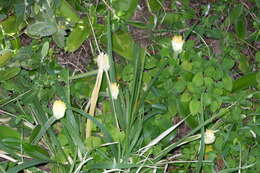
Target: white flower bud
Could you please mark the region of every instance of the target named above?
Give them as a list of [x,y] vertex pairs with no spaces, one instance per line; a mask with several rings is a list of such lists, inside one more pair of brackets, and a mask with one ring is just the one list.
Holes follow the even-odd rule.
[[56,100],[53,105],[52,112],[53,110],[53,115],[56,119],[60,119],[64,117],[66,109],[66,106],[64,102],[60,100]]
[[205,144],[210,144],[214,143],[215,139],[216,138],[214,134],[215,132],[215,131],[208,129],[207,129],[205,133],[204,140]]
[[110,86],[110,88],[112,99],[117,99],[119,92],[119,85],[116,83],[111,83]]
[[174,36],[172,39],[171,44],[172,42],[172,47],[174,51],[174,52],[179,53],[183,52],[182,51],[182,48],[185,41],[182,39],[182,36]]
[[109,59],[107,54],[101,52],[99,56],[98,54],[97,61],[97,62],[99,69],[101,69],[103,71],[108,71],[110,67],[109,63]]

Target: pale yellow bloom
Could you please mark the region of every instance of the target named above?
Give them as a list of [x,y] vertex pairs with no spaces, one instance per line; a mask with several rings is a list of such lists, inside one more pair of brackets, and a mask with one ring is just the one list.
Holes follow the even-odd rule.
[[110,88],[112,99],[117,99],[119,92],[119,85],[116,83],[111,83],[110,86]]
[[174,36],[172,39],[171,44],[172,42],[172,47],[174,51],[174,52],[179,53],[183,52],[182,51],[182,48],[185,41],[182,39],[182,36]]
[[100,55],[98,55],[97,59],[97,63],[100,70],[104,71],[108,71],[109,69],[110,68],[108,55],[102,52],[101,51]]
[[66,106],[64,102],[60,100],[56,100],[53,105],[52,112],[53,110],[53,115],[56,119],[60,119],[64,117],[66,109]]
[[204,140],[205,144],[210,144],[214,143],[215,139],[216,138],[214,134],[216,132],[213,130],[207,129],[205,133]]

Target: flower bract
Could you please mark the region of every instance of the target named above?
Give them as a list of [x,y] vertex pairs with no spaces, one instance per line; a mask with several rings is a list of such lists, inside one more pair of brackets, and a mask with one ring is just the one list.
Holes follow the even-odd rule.
[[60,119],[64,117],[66,109],[66,106],[64,102],[60,100],[56,100],[53,105],[52,112],[53,110],[53,115],[56,119]]

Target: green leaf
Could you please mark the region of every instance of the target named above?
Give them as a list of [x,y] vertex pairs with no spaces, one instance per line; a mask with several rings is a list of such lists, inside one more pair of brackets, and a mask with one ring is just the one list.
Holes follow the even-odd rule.
[[113,46],[113,50],[120,55],[129,60],[132,60],[133,58],[134,41],[130,34],[129,33],[120,31],[121,32],[114,33],[112,38]]
[[234,22],[242,15],[243,11],[243,6],[244,5],[240,4],[236,6],[232,9],[230,16],[230,19],[232,23],[236,23]]
[[89,164],[90,169],[124,169],[136,167],[137,167],[141,166],[137,164],[127,164],[123,163],[107,162],[101,162],[103,163],[98,163],[90,165]]
[[0,67],[1,67],[7,64],[8,61],[12,58],[13,54],[10,50],[2,50],[0,53]]
[[223,85],[224,85],[224,89],[229,90],[227,91],[232,91],[232,87],[233,83],[232,78],[230,76],[226,76],[226,77],[222,79]]
[[260,63],[260,51],[258,51],[255,56],[255,58],[256,62]]
[[193,99],[189,104],[189,108],[192,115],[194,115],[200,112],[200,110],[201,106],[200,101]]
[[47,56],[49,48],[49,42],[47,41],[43,44],[41,52],[41,57],[43,58]]
[[2,26],[4,32],[9,35],[13,35],[19,31],[16,21],[16,17],[15,16],[11,16],[9,17],[3,21],[1,23],[0,21],[0,25]]
[[247,88],[251,86],[256,87],[257,83],[257,74],[259,74],[259,72],[253,72],[241,77],[241,78],[238,79],[233,82],[233,88],[232,92],[236,92],[235,91]]
[[183,91],[186,87],[186,82],[183,80],[179,80],[174,84],[173,88],[175,91],[175,92],[179,93],[183,92]]
[[64,48],[65,44],[65,38],[66,32],[63,30],[58,28],[57,32],[52,35],[52,37],[54,41],[58,46],[60,48]]
[[197,72],[199,73],[196,73],[192,80],[193,81],[191,82],[197,86],[202,86],[204,82],[203,76],[202,72]]
[[240,57],[239,60],[239,68],[243,73],[247,73],[250,72],[250,66],[248,61],[246,57]]
[[191,71],[192,69],[192,63],[191,63],[188,61],[183,61],[181,65],[182,68],[187,71]]
[[223,68],[223,69],[228,70],[232,69],[235,63],[234,60],[233,60],[230,58],[224,58],[224,59],[221,65]]
[[126,0],[114,0],[113,2],[112,0],[112,5],[113,9],[115,9],[117,15],[122,18],[127,19],[128,19],[133,16],[133,15],[138,4],[138,0],[130,0],[132,1]]
[[[23,143],[22,147],[23,147],[24,152],[31,157],[34,158],[47,160],[49,157],[49,156],[48,152],[39,146],[38,145],[34,145],[27,143]],[[20,144],[19,145],[20,147]]]
[[187,102],[191,100],[191,94],[190,96],[189,92],[184,92],[181,96],[181,102]]
[[77,14],[76,12],[66,0],[61,0],[61,4],[59,9],[57,11],[59,16],[60,15],[64,17],[69,21],[71,21],[75,23],[77,23],[80,19],[80,18]]
[[204,80],[205,85],[207,88],[211,88],[214,82],[212,78],[208,77],[205,77]]
[[18,173],[20,171],[24,170],[24,169],[39,165],[44,163],[48,163],[50,161],[48,160],[40,160],[34,159],[32,160],[24,161],[22,164],[15,166],[9,169],[8,169],[7,173]]
[[88,37],[90,33],[90,27],[87,21],[89,20],[86,18],[82,19],[84,20],[79,21],[79,22],[76,26],[72,31],[66,41],[65,51],[73,52],[77,50],[83,43]]
[[0,77],[1,75],[0,82],[3,81],[10,79],[14,77],[19,74],[19,73],[21,69],[17,67],[10,67],[12,68],[8,68],[2,71],[0,71]]
[[49,36],[53,34],[57,31],[57,29],[56,25],[53,24],[48,22],[37,22],[33,24],[28,26],[26,30],[28,34],[35,36],[43,37],[45,36]]
[[213,101],[210,106],[210,110],[213,112],[215,112],[220,106],[219,102],[215,101]]
[[5,138],[11,138],[20,139],[20,134],[15,130],[7,126],[0,125],[0,140],[4,139]]
[[236,20],[235,25],[235,30],[237,35],[240,39],[244,39],[246,35],[246,26],[247,28],[246,24],[246,20],[245,17],[240,17]]

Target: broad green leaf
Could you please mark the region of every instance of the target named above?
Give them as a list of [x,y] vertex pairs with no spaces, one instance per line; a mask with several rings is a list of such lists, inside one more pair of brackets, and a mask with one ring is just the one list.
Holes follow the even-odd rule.
[[198,72],[200,73],[196,73],[192,80],[192,83],[196,85],[197,86],[202,86],[204,82],[203,76],[202,72]]
[[65,38],[66,32],[63,30],[59,28],[58,28],[57,32],[52,35],[52,37],[54,41],[57,45],[59,48],[64,48],[65,44]]
[[79,22],[80,18],[77,14],[76,12],[66,0],[61,0],[61,4],[59,9],[57,11],[58,15],[60,15],[64,17],[69,21],[76,23]]
[[192,69],[192,63],[191,63],[188,61],[183,61],[181,65],[182,68],[187,71],[191,71]]
[[47,41],[43,44],[42,48],[41,53],[42,58],[46,57],[48,53],[49,49],[49,42]]
[[215,101],[213,101],[210,106],[210,110],[213,112],[214,112],[219,108],[221,104],[219,102]]
[[224,70],[228,70],[232,69],[235,64],[234,60],[230,59],[232,58],[226,57],[228,58],[224,58],[224,60],[223,60],[221,65]]
[[223,76],[223,70],[217,68],[213,77],[213,79],[217,81],[217,80],[221,80]]
[[226,76],[226,77],[222,79],[223,85],[224,85],[224,89],[229,90],[227,91],[232,91],[232,87],[233,83],[232,78],[230,76]]
[[18,74],[19,74],[19,73],[21,69],[17,67],[12,67],[8,68],[4,70],[0,71],[0,77],[1,75],[0,82],[3,81],[10,79],[14,77]]
[[204,80],[205,85],[207,88],[211,88],[214,82],[212,78],[208,77],[205,77]]
[[205,75],[209,77],[214,78],[216,71],[214,67],[212,66],[210,66],[206,68],[204,72]]
[[73,52],[77,50],[88,37],[90,33],[90,27],[87,21],[89,20],[86,18],[82,19],[84,20],[79,21],[79,22],[72,31],[66,41],[66,43],[65,50],[69,52]]
[[[180,116],[182,116],[184,118],[190,114],[189,105],[189,103],[187,102],[182,102],[178,99],[175,100],[177,110]],[[194,128],[198,125],[197,118],[193,116],[189,116],[185,121],[189,126],[189,127]]]
[[27,4],[22,1],[15,1],[14,6],[14,10],[16,19],[16,23],[19,24],[23,23],[25,18],[26,12],[27,12],[26,9]]
[[178,93],[181,93],[186,87],[186,82],[183,80],[178,80],[173,86],[174,91]]
[[242,56],[242,57],[239,58],[239,66],[238,66],[240,70],[244,73],[246,73],[250,72],[250,66],[247,58]]
[[0,52],[0,67],[1,67],[7,64],[8,61],[12,58],[13,54],[10,50],[4,50]]
[[211,95],[207,93],[206,92],[203,96],[204,105],[207,106],[211,104],[212,100]]
[[4,139],[5,138],[11,138],[20,139],[20,134],[15,130],[7,126],[0,125],[0,140]]
[[33,24],[28,26],[26,30],[28,34],[32,35],[33,36],[38,36],[40,37],[49,36],[53,34],[57,31],[57,28],[55,24],[47,22],[36,22]]
[[232,9],[230,16],[230,19],[232,23],[236,23],[234,22],[242,15],[243,11],[243,6],[244,5],[240,4],[236,6]]
[[19,31],[16,21],[16,17],[15,16],[11,16],[9,17],[3,21],[0,22],[0,27],[1,25],[5,33],[9,35],[13,35]]
[[234,92],[238,90],[244,89],[252,86],[255,87],[256,87],[257,83],[257,74],[259,74],[259,72],[253,72],[241,77],[241,78],[238,79],[233,82],[233,87],[232,92]]
[[132,17],[138,4],[138,0],[114,0],[113,2],[112,0],[112,5],[113,9],[115,9],[117,16],[122,17],[120,18],[128,19]]
[[219,88],[214,88],[213,90],[213,94],[216,96],[221,96],[223,93],[223,89]]
[[240,17],[236,20],[235,25],[235,30],[237,35],[240,39],[244,39],[246,35],[247,30],[246,29],[247,26],[245,17]]
[[193,99],[189,104],[189,108],[192,115],[194,115],[200,112],[201,106],[200,101]]
[[191,97],[191,96],[188,92],[184,92],[181,96],[181,102],[186,102],[190,101]]
[[113,50],[120,55],[129,60],[131,60],[133,59],[133,55],[134,41],[130,34],[129,33],[120,31],[121,32],[114,33],[112,38],[113,46]]

